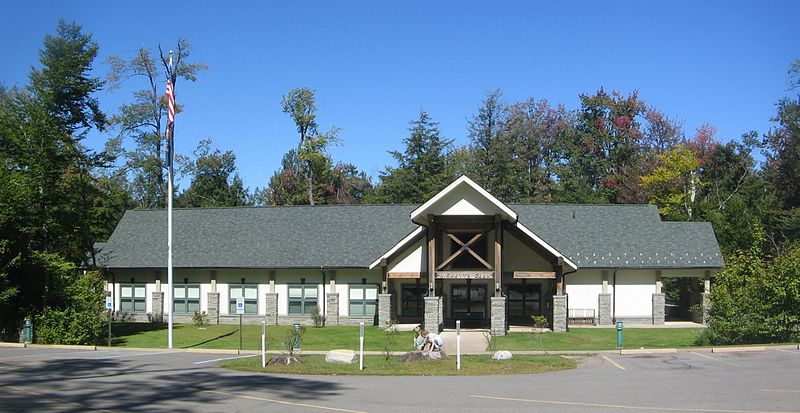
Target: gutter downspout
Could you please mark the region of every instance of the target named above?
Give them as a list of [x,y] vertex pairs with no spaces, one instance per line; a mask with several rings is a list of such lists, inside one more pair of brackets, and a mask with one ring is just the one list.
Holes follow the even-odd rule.
[[323,292],[322,303],[322,312],[323,328],[326,324],[326,317],[327,313],[326,308],[327,298],[327,294],[325,293],[326,279],[326,274],[324,270],[324,266],[320,266],[320,271],[322,275]]
[[612,298],[612,324],[616,324],[617,321],[616,316],[616,279],[617,275],[618,267],[615,267],[614,270],[612,281],[612,287],[613,291]]
[[562,292],[566,299],[567,316],[566,321],[567,330],[569,330],[569,318],[568,314],[569,304],[569,297],[566,291],[567,284],[566,281],[566,275],[568,275],[574,273],[578,271],[578,269],[576,269],[562,274],[563,291]]

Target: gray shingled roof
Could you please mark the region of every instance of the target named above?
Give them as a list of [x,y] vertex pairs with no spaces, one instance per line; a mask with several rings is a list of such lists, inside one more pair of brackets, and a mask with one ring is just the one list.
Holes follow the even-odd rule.
[[717,268],[723,265],[722,256],[711,224],[706,222],[661,222],[656,206],[650,205],[586,205],[564,204],[511,204],[510,207],[518,213],[520,222],[582,268],[594,267],[603,268]]
[[[174,209],[174,266],[189,268],[259,268],[366,267],[416,228],[408,216],[417,205],[355,205],[351,206],[295,206],[291,207]],[[661,222],[655,207],[644,205],[607,205],[511,204],[511,208],[519,214],[519,221],[581,267],[679,267],[721,267],[722,259],[711,225],[707,223]],[[166,266],[166,210],[133,210],[126,213],[103,249],[101,265],[111,268],[162,268]]]

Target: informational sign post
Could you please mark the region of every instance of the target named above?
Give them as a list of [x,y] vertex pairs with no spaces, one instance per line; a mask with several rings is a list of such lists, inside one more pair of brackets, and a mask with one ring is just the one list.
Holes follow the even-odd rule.
[[457,369],[460,370],[461,368],[461,337],[460,332],[461,326],[461,322],[460,320],[456,320],[456,332],[457,360]]
[[240,325],[239,329],[240,342],[239,349],[240,354],[242,350],[242,316],[245,312],[245,297],[236,297],[236,312],[239,316]]
[[111,329],[111,322],[113,310],[113,297],[111,296],[107,296],[105,300],[105,307],[108,312],[108,346],[111,347],[112,330]]
[[359,370],[363,370],[364,345],[364,322],[360,322],[360,326],[359,351]]
[[262,326],[261,343],[262,368],[265,368],[266,364],[266,322],[267,321],[263,320],[261,322]]

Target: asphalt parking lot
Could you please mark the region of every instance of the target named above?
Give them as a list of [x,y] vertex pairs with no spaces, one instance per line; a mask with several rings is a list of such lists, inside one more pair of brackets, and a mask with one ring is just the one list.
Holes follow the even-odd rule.
[[296,376],[236,373],[217,367],[216,360],[230,355],[175,351],[141,350],[90,350],[55,348],[0,348],[0,411],[17,412],[39,411],[58,412],[106,411],[239,412],[405,412],[421,409],[427,412],[469,412],[530,410],[550,412],[591,412],[642,411],[743,413],[756,412],[800,412],[800,349],[782,345],[757,352],[713,353],[706,349],[686,350],[671,354],[622,355],[615,353],[604,353],[587,358],[577,370],[522,376],[417,377]]

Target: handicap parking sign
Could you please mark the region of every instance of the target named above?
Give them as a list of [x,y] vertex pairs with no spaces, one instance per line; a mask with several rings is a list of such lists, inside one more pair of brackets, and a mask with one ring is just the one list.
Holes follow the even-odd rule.
[[245,312],[245,301],[244,297],[237,297],[236,300],[236,314],[244,314]]
[[108,310],[113,310],[113,301],[112,297],[106,297],[105,302],[105,308]]

